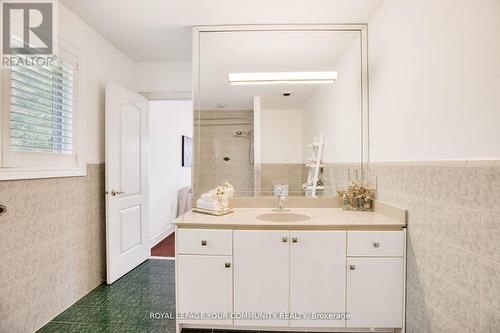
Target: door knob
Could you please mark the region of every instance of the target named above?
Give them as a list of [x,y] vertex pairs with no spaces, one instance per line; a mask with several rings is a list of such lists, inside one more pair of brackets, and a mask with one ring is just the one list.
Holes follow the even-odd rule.
[[120,190],[111,190],[111,195],[114,196],[122,194],[124,194],[124,192]]
[[298,238],[297,237],[293,237],[292,240],[293,243],[298,243]]
[[380,247],[380,243],[378,242],[373,242],[373,247],[375,248],[379,248]]
[[0,205],[0,216],[4,215],[7,211],[7,207],[5,205],[1,204]]
[[286,243],[287,241],[288,243],[288,237],[282,237],[282,242]]
[[201,243],[202,246],[206,246],[207,245],[207,241],[206,240],[202,240]]
[[353,265],[349,265],[349,269],[351,270],[355,270],[355,267],[357,266]]
[[231,266],[230,262],[225,262],[225,268],[230,268]]

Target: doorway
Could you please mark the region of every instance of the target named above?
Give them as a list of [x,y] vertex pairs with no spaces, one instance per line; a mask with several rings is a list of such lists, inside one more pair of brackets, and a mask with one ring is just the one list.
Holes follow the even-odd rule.
[[[189,201],[188,197],[181,194],[191,189],[191,168],[189,163],[183,163],[183,147],[186,148],[186,138],[193,138],[193,123],[192,102],[188,100],[151,100],[149,104],[149,170],[148,174],[149,186],[149,227],[151,243],[151,256],[157,258],[175,258],[175,249],[174,220],[184,212],[185,207],[190,207],[190,203],[180,201]],[[184,154],[189,153],[184,150]]]

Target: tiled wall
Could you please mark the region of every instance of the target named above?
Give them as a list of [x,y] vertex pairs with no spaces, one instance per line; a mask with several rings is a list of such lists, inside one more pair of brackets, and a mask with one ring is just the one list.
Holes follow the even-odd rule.
[[[306,193],[302,189],[302,184],[307,183],[308,169],[305,165],[299,163],[295,164],[291,163],[287,164],[277,163],[265,163],[261,165],[261,190],[259,195],[267,196],[272,194],[273,185],[280,184],[289,184],[289,194],[292,196],[302,196]],[[316,194],[319,196],[328,197],[335,196],[336,192],[332,185],[331,179],[332,177],[332,172],[335,172],[335,168],[329,168],[327,163],[327,165],[320,174],[320,178],[323,182],[324,190],[318,190]]]
[[33,332],[101,283],[105,275],[105,232],[104,199],[104,165],[88,165],[86,177],[9,181],[0,181],[0,203],[7,205],[8,213],[0,218],[0,332],[12,333],[23,332]]
[[[409,224],[408,229],[407,301],[407,333],[458,332],[476,332],[487,333],[500,332],[500,163],[489,163],[485,164],[460,162],[451,163],[371,165],[370,169],[377,178],[377,197],[381,200],[408,209]],[[346,174],[345,168],[336,167],[337,179]]]
[[[201,111],[195,113],[194,150],[194,184],[194,199],[198,198],[200,194],[221,184],[226,180],[235,186],[235,196],[253,196],[254,188],[254,167],[249,162],[249,150],[250,138],[236,137],[232,135],[237,131],[247,132],[253,129],[253,111],[235,111],[226,110],[222,111]],[[225,156],[231,159],[225,162]]]
[[[309,170],[304,164],[284,164],[274,163],[272,164],[261,164],[261,191],[260,195],[272,195],[272,191],[273,185],[280,184],[288,184],[290,195],[297,196],[302,196],[306,193],[302,189],[302,184],[306,183]],[[323,182],[324,190],[317,190],[317,195],[324,197],[336,196],[336,188],[333,187],[331,179],[335,176],[332,174],[338,170],[332,165],[326,164],[326,166],[320,174],[320,178]]]
[[273,185],[282,184],[289,184],[289,195],[294,196],[300,196],[304,194],[302,187],[304,175],[303,164],[261,164],[261,195],[273,195]]

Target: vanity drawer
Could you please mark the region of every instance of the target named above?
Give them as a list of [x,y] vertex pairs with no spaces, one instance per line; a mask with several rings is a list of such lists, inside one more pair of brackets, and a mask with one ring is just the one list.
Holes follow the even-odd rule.
[[347,256],[361,256],[372,257],[395,256],[404,256],[404,231],[347,231]]
[[190,254],[223,255],[232,255],[232,231],[230,230],[191,229],[177,229],[177,254]]

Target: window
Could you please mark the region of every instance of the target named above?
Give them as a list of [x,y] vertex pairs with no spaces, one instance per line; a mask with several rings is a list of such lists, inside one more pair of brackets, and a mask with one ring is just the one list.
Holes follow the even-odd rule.
[[[78,79],[78,58],[61,49],[54,62],[43,65],[18,65],[4,71],[3,89],[2,124],[2,162],[0,170],[0,179],[35,178],[80,175],[85,173],[81,150],[82,145],[78,140],[82,133],[81,122],[78,116],[78,105],[77,101],[79,84]],[[29,170],[30,176],[25,177],[21,174],[26,175]],[[12,176],[13,172],[19,176]]]
[[73,124],[74,68],[57,59],[55,64],[43,67],[33,66],[17,66],[12,69],[11,78],[10,119],[10,149],[14,151],[37,152],[47,152],[68,154],[73,152]]

